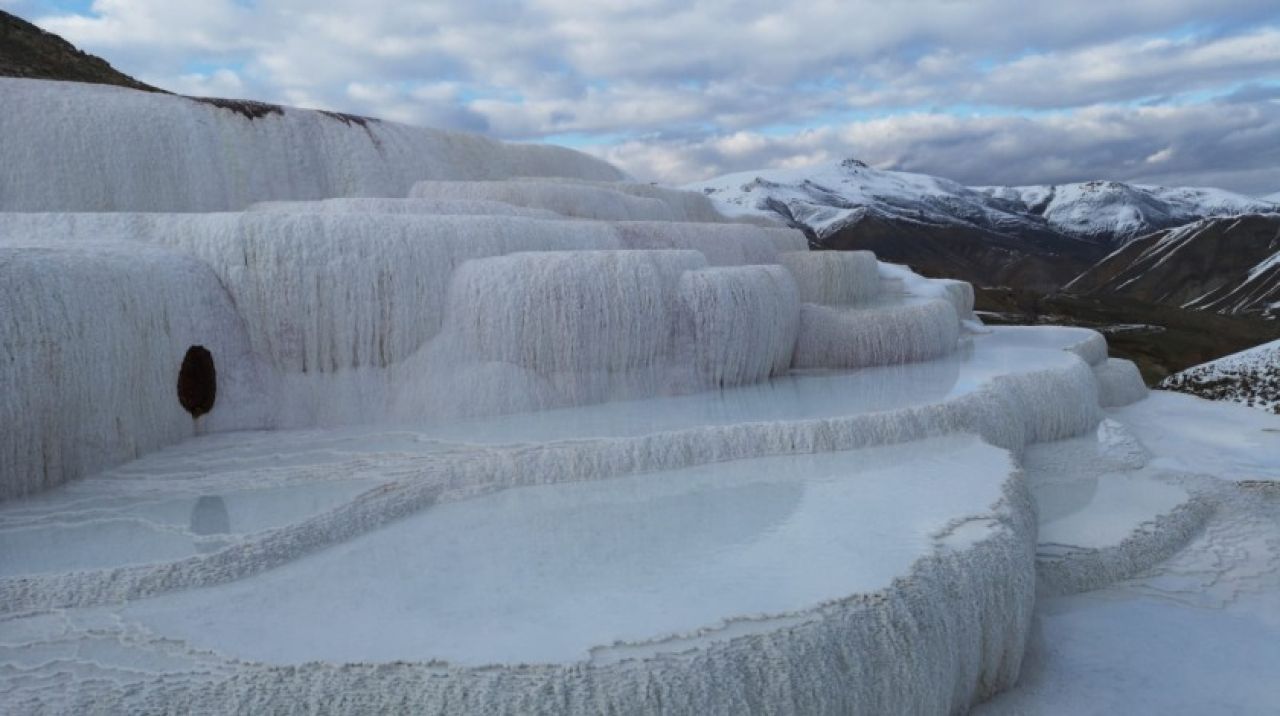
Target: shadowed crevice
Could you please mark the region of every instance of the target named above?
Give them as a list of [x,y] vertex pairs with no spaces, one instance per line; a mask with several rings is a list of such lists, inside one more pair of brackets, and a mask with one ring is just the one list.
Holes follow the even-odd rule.
[[183,408],[196,419],[207,413],[213,408],[216,398],[217,378],[212,354],[202,346],[197,345],[189,348],[183,360],[178,377],[177,388],[178,399]]

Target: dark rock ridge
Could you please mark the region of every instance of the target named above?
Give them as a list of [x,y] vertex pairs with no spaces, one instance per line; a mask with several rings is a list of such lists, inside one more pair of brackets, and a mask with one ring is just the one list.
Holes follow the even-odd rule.
[[1151,303],[1229,314],[1259,314],[1265,316],[1280,314],[1280,213],[1204,219],[1184,226],[1153,233],[1127,244],[1069,283],[1065,288],[1069,292],[1093,296],[1121,296]]
[[115,69],[105,60],[82,51],[57,35],[47,32],[12,14],[0,11],[0,76],[106,84],[153,92],[164,91],[139,81]]
[[980,225],[944,224],[904,219],[868,209],[820,239],[813,240],[816,247],[837,250],[871,250],[882,260],[909,265],[926,276],[959,278],[981,286],[1007,285],[1045,292],[1054,290],[1088,268],[1107,252],[1104,246],[1057,235],[1042,229],[1032,229],[1020,234]]

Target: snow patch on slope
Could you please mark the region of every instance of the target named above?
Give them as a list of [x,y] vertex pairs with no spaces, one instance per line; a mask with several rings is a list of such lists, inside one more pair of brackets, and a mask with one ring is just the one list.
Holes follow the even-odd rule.
[[1157,388],[1187,393],[1209,399],[1230,401],[1280,414],[1280,339],[1187,369],[1164,379]]

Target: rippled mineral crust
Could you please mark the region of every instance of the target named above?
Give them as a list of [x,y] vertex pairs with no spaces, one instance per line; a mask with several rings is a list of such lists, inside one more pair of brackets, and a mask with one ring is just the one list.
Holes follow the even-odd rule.
[[[282,712],[803,714],[960,713],[1018,683],[1038,598],[1097,588],[1147,569],[1192,541],[1225,498],[1198,471],[1205,457],[1176,431],[1223,443],[1228,431],[1197,433],[1195,420],[1147,433],[1152,401],[1131,365],[1108,359],[1104,338],[1086,329],[982,328],[968,283],[927,279],[863,253],[810,252],[800,231],[724,218],[703,195],[627,181],[610,165],[565,149],[506,145],[481,138],[289,108],[255,107],[60,83],[0,79],[0,242],[0,663],[0,712]],[[1235,452],[1249,466],[1268,465],[1265,444]]]

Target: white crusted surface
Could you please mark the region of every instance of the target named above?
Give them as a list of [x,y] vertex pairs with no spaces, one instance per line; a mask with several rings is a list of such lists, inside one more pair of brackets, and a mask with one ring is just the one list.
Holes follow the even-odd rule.
[[[1280,659],[1280,495],[1273,482],[1238,486],[1220,482],[1213,494],[1219,508],[1185,548],[1162,562],[1107,588],[1082,594],[1042,599],[1037,606],[1036,631],[1018,687],[974,711],[984,716],[1033,713],[1054,716],[1125,713],[1205,714],[1212,713],[1270,713],[1276,711],[1275,665]],[[1215,478],[1239,478],[1229,471],[1219,471]]]
[[287,108],[252,119],[237,112],[187,98],[100,85],[0,77],[0,157],[0,211],[214,211],[240,208],[257,201],[315,199],[339,196],[405,196],[414,181],[426,179],[499,179],[516,176],[557,175],[599,180],[622,179],[621,172],[604,162],[558,146],[505,144],[479,136]]
[[371,198],[333,198],[324,200],[302,201],[277,201],[256,203],[247,207],[245,211],[293,213],[379,213],[402,214],[520,216],[532,218],[557,219],[565,217],[549,210],[517,206],[497,201],[457,199]]
[[659,199],[637,196],[611,187],[607,184],[586,184],[536,181],[531,179],[503,181],[421,181],[414,184],[409,194],[412,198],[447,200],[482,200],[497,201],[518,206],[550,210],[564,216],[590,219],[680,221],[685,219],[677,209]]
[[0,244],[0,341],[5,357],[0,368],[0,499],[45,489],[193,435],[198,427],[175,399],[178,372],[189,346],[203,345],[215,356],[222,402],[200,422],[203,429],[258,427],[265,421],[256,398],[263,387],[258,363],[251,354],[249,336],[232,300],[206,265],[188,256],[159,249],[107,242],[44,248]]
[[1265,414],[1237,404],[1211,401],[1188,395],[1156,390],[1144,400],[1108,412],[1111,416],[1124,423],[1154,456],[1151,465],[1171,471],[1214,475],[1226,480],[1280,480],[1280,416]]
[[741,224],[712,224],[684,222],[620,221],[613,223],[624,247],[632,249],[687,249],[701,251],[712,265],[775,264],[782,252],[805,250],[805,236],[797,230],[759,227]]
[[778,259],[794,276],[799,287],[802,301],[821,305],[853,305],[871,298],[879,293],[881,284],[878,263],[870,251],[816,251],[798,250],[779,255]]
[[959,323],[952,303],[937,299],[899,298],[889,296],[875,302],[866,302],[858,306],[826,306],[803,304],[794,363],[797,368],[851,368],[921,361],[939,358],[954,350],[959,336]]
[[595,181],[587,179],[564,177],[538,177],[537,181],[545,183],[573,184],[598,187],[646,198],[658,200],[669,206],[676,216],[683,221],[706,223],[715,223],[733,221],[719,212],[713,202],[701,192],[689,191],[652,184],[628,181]]
[[778,266],[744,266],[740,267],[703,269],[684,273],[680,280],[680,294],[691,325],[691,335],[679,342],[691,346],[695,384],[705,386],[722,387],[759,382],[771,376],[785,373],[791,365],[799,321],[800,303],[794,281],[786,270]]
[[1110,358],[1093,367],[1099,383],[1099,404],[1105,408],[1128,405],[1147,397],[1149,391],[1136,365],[1131,361],[1114,358]]
[[1212,514],[1214,501],[1186,483],[1186,476],[1149,467],[1148,456],[1126,426],[1113,420],[1104,420],[1094,435],[1031,446],[1023,457],[1029,485],[1037,504],[1040,525],[1037,568],[1041,591],[1047,594],[1075,593],[1100,588],[1151,567],[1183,547]]

